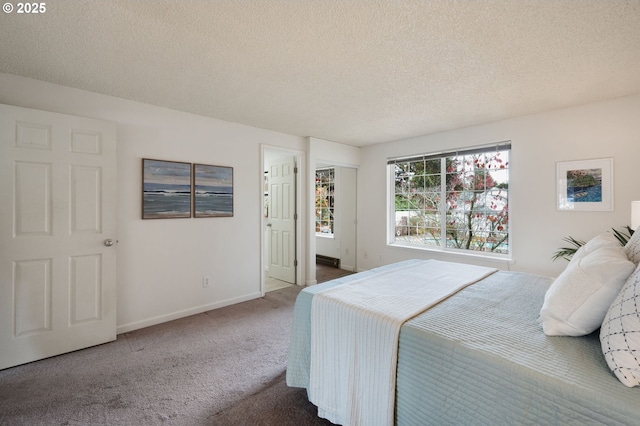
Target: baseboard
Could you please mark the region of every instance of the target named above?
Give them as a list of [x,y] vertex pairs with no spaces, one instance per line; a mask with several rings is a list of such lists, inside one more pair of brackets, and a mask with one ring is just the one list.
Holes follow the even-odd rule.
[[199,306],[162,315],[143,320],[133,322],[126,324],[120,325],[116,327],[116,333],[120,334],[140,329],[170,321],[198,314],[212,310],[263,297],[259,292],[247,295]]

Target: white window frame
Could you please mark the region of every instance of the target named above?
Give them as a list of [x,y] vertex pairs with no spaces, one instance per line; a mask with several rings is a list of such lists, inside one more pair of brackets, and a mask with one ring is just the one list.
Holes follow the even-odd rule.
[[[395,174],[395,164],[425,158],[434,159],[485,152],[489,152],[494,150],[501,151],[507,150],[511,153],[511,141],[505,141],[497,143],[454,150],[391,158],[387,162],[387,198],[387,245],[391,247],[398,247],[411,250],[417,250],[432,251],[456,255],[508,260],[512,260],[513,250],[512,240],[513,230],[511,223],[511,217],[509,213],[507,225],[508,229],[507,253],[498,253],[460,248],[446,247],[446,238],[441,238],[439,246],[419,244],[396,240],[396,207],[395,193],[396,189]],[[440,203],[440,217],[446,217],[446,203]],[[441,179],[441,197],[446,194],[446,179]],[[508,186],[511,191],[511,155],[509,157],[509,181]],[[441,235],[446,235],[445,230],[446,226],[445,221],[440,221]],[[444,162],[442,162],[440,176],[446,176]],[[508,197],[509,211],[513,210],[511,197]]]

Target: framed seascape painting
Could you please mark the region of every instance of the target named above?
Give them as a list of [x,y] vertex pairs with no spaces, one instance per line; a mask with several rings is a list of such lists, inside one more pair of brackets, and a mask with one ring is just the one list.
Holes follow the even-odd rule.
[[563,162],[557,162],[557,209],[563,211],[613,211],[613,158]]
[[148,159],[143,159],[143,176],[142,219],[191,218],[191,163],[178,162]]
[[229,167],[199,164],[193,164],[194,188],[194,217],[198,218],[207,217],[233,217],[233,168]]

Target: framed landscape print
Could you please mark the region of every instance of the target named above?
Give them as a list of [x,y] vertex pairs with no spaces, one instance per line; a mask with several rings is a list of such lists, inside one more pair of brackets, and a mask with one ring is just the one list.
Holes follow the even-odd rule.
[[557,162],[557,209],[563,211],[613,211],[613,158],[563,162]]
[[191,163],[147,159],[143,159],[142,208],[142,219],[187,218],[191,217]]
[[233,168],[229,167],[199,164],[193,164],[194,188],[194,217],[198,218],[205,217],[233,217]]

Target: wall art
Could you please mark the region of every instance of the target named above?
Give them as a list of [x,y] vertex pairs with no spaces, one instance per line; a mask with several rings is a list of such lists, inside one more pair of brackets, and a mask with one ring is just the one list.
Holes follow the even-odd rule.
[[234,213],[233,186],[233,168],[222,166],[198,164],[193,164],[194,188],[194,217],[198,218],[207,217],[232,217]]
[[142,219],[191,218],[191,181],[191,163],[169,161],[149,159],[142,159],[143,176],[142,181]]
[[613,158],[561,162],[557,162],[557,209],[563,211],[613,211]]

